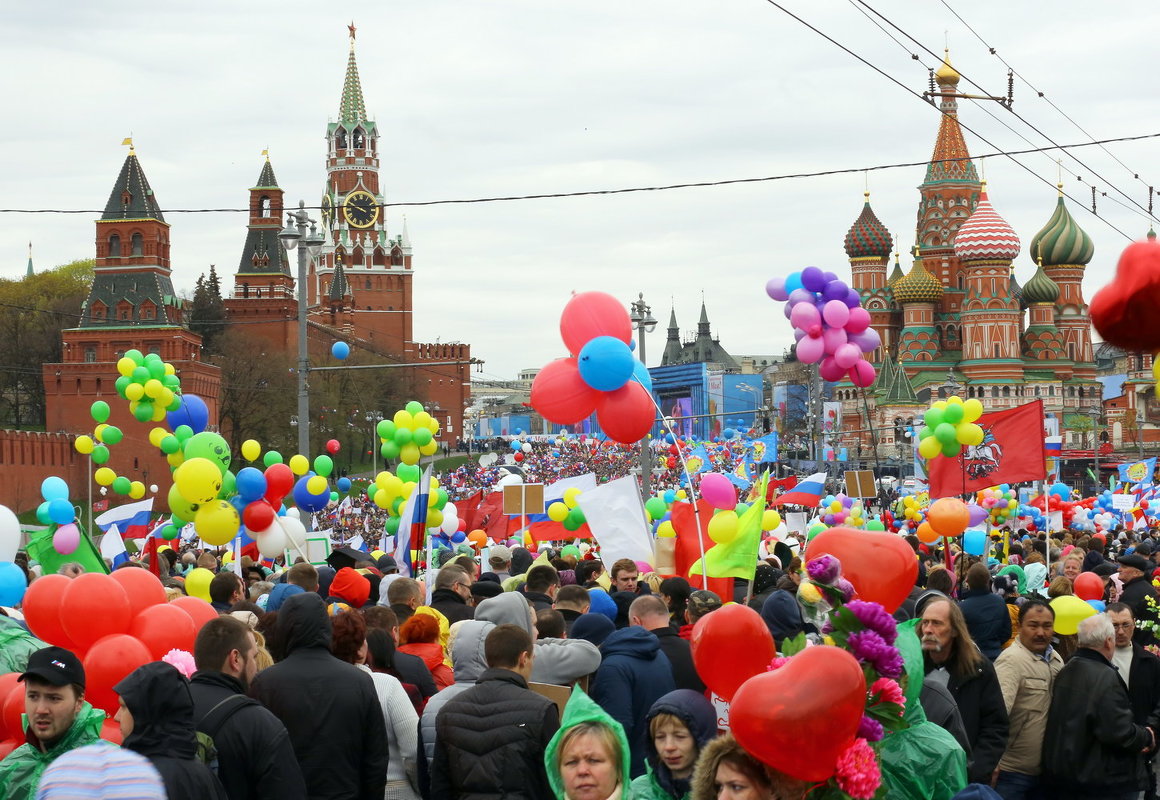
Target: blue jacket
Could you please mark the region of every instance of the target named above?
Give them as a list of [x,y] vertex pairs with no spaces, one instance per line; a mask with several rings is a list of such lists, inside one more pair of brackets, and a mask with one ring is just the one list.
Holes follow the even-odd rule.
[[981,651],[989,660],[994,661],[1002,651],[1002,645],[1012,637],[1012,627],[1010,614],[1002,597],[987,590],[968,590],[961,595],[960,606],[971,636]]
[[653,634],[637,625],[613,632],[601,646],[602,660],[591,685],[590,697],[623,726],[630,745],[630,775],[635,778],[645,772],[645,741],[648,735],[647,714],[654,703],[675,688],[671,664],[660,648],[659,639]]

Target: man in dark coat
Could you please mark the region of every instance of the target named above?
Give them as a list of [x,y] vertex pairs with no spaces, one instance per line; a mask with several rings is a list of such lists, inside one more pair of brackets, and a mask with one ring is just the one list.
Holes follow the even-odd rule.
[[[436,688],[430,670],[420,657],[396,650],[393,655],[395,670],[400,681],[414,685],[418,690],[424,701],[436,694]],[[399,641],[399,621],[393,610],[389,607],[380,605],[364,610],[367,628],[380,628],[389,634],[396,645]]]
[[467,604],[471,597],[471,578],[459,567],[448,565],[438,571],[430,605],[444,615],[450,625],[463,620],[473,619],[474,614],[473,608]]
[[298,762],[285,726],[263,706],[244,694],[257,671],[257,643],[248,626],[233,617],[222,616],[205,624],[199,632],[194,647],[194,657],[198,670],[190,681],[196,729],[212,738],[218,755],[218,775],[230,800],[305,800],[306,792]]
[[157,661],[140,666],[112,688],[120,697],[120,707],[114,718],[118,721],[123,738],[123,747],[148,758],[162,777],[168,798],[172,800],[228,800],[224,789],[214,773],[197,758],[198,747],[193,712],[193,704],[187,681],[175,667],[165,662]]
[[1144,782],[1144,751],[1156,749],[1155,731],[1134,722],[1128,690],[1111,662],[1115,649],[1114,627],[1105,613],[1081,620],[1078,630],[1078,649],[1057,676],[1049,712],[1043,750],[1043,782],[1053,799],[1100,798],[1104,800],[1131,800],[1137,797]]
[[372,678],[357,667],[334,658],[329,651],[330,621],[322,598],[313,592],[291,596],[280,609],[277,624],[287,654],[283,660],[257,674],[248,692],[285,724],[304,778],[307,794],[314,800],[382,800],[389,757],[384,719]]
[[645,595],[637,598],[630,606],[629,615],[630,624],[643,628],[657,637],[661,650],[670,662],[674,683],[677,689],[689,689],[703,694],[706,688],[696,671],[692,657],[690,643],[680,638],[676,630],[671,627],[669,613],[664,601],[655,595]]
[[971,748],[968,758],[968,776],[971,782],[990,785],[993,774],[1006,747],[1009,723],[1002,692],[993,665],[980,652],[971,638],[961,611],[956,603],[937,594],[922,604],[922,615],[917,628],[921,639],[926,677],[945,684],[955,698]]
[[526,582],[524,586],[524,597],[536,612],[552,608],[560,587],[560,578],[554,567],[546,564],[542,564],[531,568],[526,574]]
[[488,633],[483,645],[488,669],[478,676],[476,684],[446,703],[436,716],[436,738],[430,777],[430,797],[434,800],[493,797],[509,800],[542,800],[553,796],[546,773],[543,753],[559,726],[559,713],[555,703],[527,689],[534,657],[534,642],[526,630],[516,625],[503,624]]
[[969,567],[966,577],[966,590],[960,594],[960,607],[972,638],[984,656],[993,662],[1003,650],[1003,644],[1010,640],[1012,635],[1011,617],[1004,599],[991,591],[991,575],[985,564],[979,562]]
[[630,745],[630,775],[635,778],[645,772],[645,739],[648,734],[646,718],[650,707],[662,696],[675,689],[672,666],[662,650],[657,636],[640,626],[628,626],[609,635],[601,647],[602,660],[591,683],[590,696],[623,726]]
[[[1115,650],[1111,660],[1127,686],[1134,721],[1138,724],[1160,731],[1160,659],[1132,640],[1135,624],[1131,608],[1124,603],[1108,603],[1107,614],[1113,625],[1115,640]],[[1145,800],[1153,800],[1156,796],[1151,762],[1155,755],[1155,750],[1151,750],[1146,756],[1146,771]]]
[[[1119,601],[1130,607],[1135,620],[1157,621],[1157,614],[1149,607],[1148,600],[1157,601],[1157,593],[1151,582],[1152,565],[1143,555],[1134,554],[1121,556],[1116,559],[1120,565],[1119,574],[1123,586]],[[1156,644],[1158,640],[1150,630],[1136,628],[1132,640],[1144,646]]]

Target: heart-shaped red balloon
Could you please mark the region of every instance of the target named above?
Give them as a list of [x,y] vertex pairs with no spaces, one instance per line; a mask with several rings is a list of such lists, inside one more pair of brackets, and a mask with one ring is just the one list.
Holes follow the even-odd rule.
[[823,781],[833,775],[838,757],[853,741],[863,714],[866,700],[866,682],[861,666],[849,652],[832,646],[817,646],[805,649],[776,671],[760,674],[745,682],[736,692],[730,707],[730,726],[737,741],[747,752],[785,775],[804,781]]
[[694,627],[691,638],[691,649],[696,671],[707,686],[726,700],[731,700],[741,685],[749,679],[764,672],[776,655],[776,648],[768,628],[759,614],[747,606],[731,603],[701,618]]
[[1160,243],[1152,240],[1132,243],[1123,251],[1117,265],[1116,274],[1112,282],[1098,291],[1090,302],[1089,311],[1092,323],[1105,342],[1130,350],[1152,352],[1160,347],[1160,317],[1154,311],[1160,299]]
[[918,572],[918,565],[914,551],[907,542],[896,534],[862,531],[840,526],[821,531],[807,546],[806,555],[807,561],[828,553],[841,561],[842,575],[854,585],[860,599],[881,604],[888,613],[894,613],[913,588]]

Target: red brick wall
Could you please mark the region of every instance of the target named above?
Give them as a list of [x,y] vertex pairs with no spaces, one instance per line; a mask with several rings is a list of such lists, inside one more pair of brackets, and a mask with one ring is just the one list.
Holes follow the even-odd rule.
[[70,498],[75,505],[86,506],[87,458],[75,452],[72,444],[74,437],[68,434],[0,430],[0,503],[19,513],[37,507],[43,500],[40,491],[41,482],[48,476],[59,476],[68,482],[71,491]]

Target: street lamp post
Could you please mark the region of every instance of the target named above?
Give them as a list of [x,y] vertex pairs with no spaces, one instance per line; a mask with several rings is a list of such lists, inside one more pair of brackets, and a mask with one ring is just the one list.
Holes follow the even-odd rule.
[[304,201],[300,201],[298,211],[287,213],[287,225],[278,235],[287,251],[292,251],[300,242],[303,246],[298,250],[297,296],[298,304],[298,361],[297,378],[298,452],[309,458],[310,449],[309,444],[310,423],[307,373],[309,369],[307,339],[307,259],[317,257],[326,238],[318,232],[315,220],[310,219],[306,212]]
[[1099,469],[1099,452],[1098,429],[1100,414],[1099,406],[1093,406],[1089,411],[1089,415],[1092,421],[1092,429],[1091,433],[1092,437],[1093,455],[1096,491],[1098,493],[1102,484]]
[[380,421],[384,419],[382,413],[376,411],[366,412],[365,418],[371,429],[372,474],[370,479],[373,481],[377,475],[377,456],[378,446],[377,442],[378,438],[377,430],[377,426]]
[[[647,363],[645,345],[645,334],[653,332],[658,324],[657,320],[651,315],[651,307],[644,301],[642,292],[638,294],[638,299],[630,304],[630,318],[637,331],[637,339],[638,351],[641,363],[647,368]],[[647,497],[651,494],[652,468],[650,434],[646,435],[641,441],[640,467],[643,494]]]

